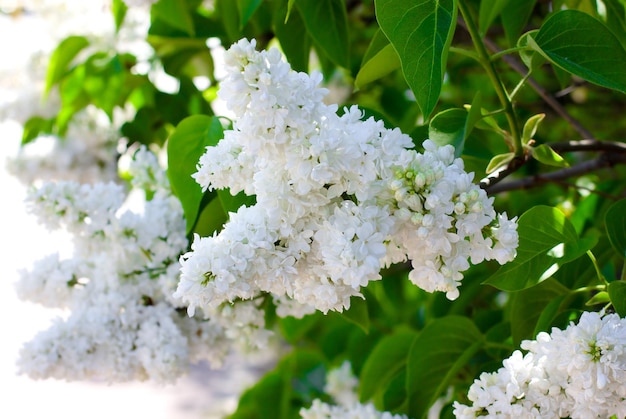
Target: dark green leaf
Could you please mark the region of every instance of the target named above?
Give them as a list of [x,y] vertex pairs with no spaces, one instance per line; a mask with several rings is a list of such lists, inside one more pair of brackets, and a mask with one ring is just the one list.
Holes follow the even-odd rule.
[[418,3],[401,0],[375,0],[376,15],[381,28],[396,50],[401,62],[404,76],[415,96],[417,102],[424,116],[427,120],[437,104],[443,82],[443,78],[446,67],[448,49],[455,30],[457,10],[456,0],[424,1]]
[[49,93],[50,89],[66,74],[71,63],[78,54],[82,50],[89,45],[89,41],[84,36],[70,36],[59,43],[59,44],[52,54],[48,66],[46,78],[45,93]]
[[437,398],[444,393],[454,375],[465,366],[471,357],[483,346],[484,337],[469,318],[458,316],[448,316],[432,321],[422,330],[415,340],[410,350],[407,368],[407,396],[409,400],[409,416],[415,418],[424,418],[428,410]]
[[341,314],[345,319],[355,324],[361,328],[365,333],[369,333],[370,322],[368,309],[366,301],[364,299],[355,296],[350,299],[350,308]]
[[614,281],[609,284],[608,288],[608,292],[613,306],[616,312],[622,317],[626,317],[626,282],[622,281]]
[[620,42],[615,36],[603,23],[583,12],[572,10],[562,10],[550,16],[543,24],[534,39],[536,43],[535,47],[551,62],[569,72],[595,84],[622,92],[626,92],[626,51]]
[[409,350],[418,332],[406,329],[402,329],[381,339],[374,348],[367,359],[360,374],[359,395],[360,400],[364,402],[371,400],[379,393],[383,393],[389,382],[397,372],[406,366]]
[[197,170],[196,166],[200,157],[206,150],[206,146],[214,146],[223,136],[222,126],[217,118],[203,115],[195,115],[182,120],[174,132],[169,138],[167,151],[168,157],[168,174],[174,194],[179,198],[183,207],[187,224],[187,233],[189,233],[195,224],[198,216],[203,195],[202,189],[192,177]]
[[346,68],[349,66],[349,38],[346,7],[344,0],[299,0],[294,3],[298,9],[303,20],[308,33],[325,55],[336,65]]
[[514,291],[534,286],[549,277],[564,264],[578,258],[597,243],[597,236],[579,238],[571,223],[559,209],[546,206],[535,206],[523,214],[518,221],[519,244],[516,258],[498,269],[498,271],[484,282],[501,290]]
[[510,46],[515,46],[518,38],[525,27],[526,27],[537,0],[509,0],[507,7],[501,11],[501,19],[504,30]]
[[467,135],[466,128],[469,113],[466,109],[460,108],[451,108],[436,114],[431,120],[429,126],[429,138],[439,146],[450,145],[454,146],[455,150],[455,156],[458,157],[461,155]]
[[195,36],[195,26],[186,0],[159,0],[158,2],[154,3],[151,10],[154,15],[174,28],[179,29],[191,36]]
[[274,31],[280,43],[281,48],[291,66],[295,71],[308,72],[311,43],[301,16],[297,8],[292,10],[289,14],[289,19],[285,21],[288,5],[284,4],[276,10],[273,17],[273,25]]
[[486,35],[489,28],[495,18],[504,10],[508,7],[509,0],[484,0],[480,2],[479,13],[479,28],[482,34]]
[[243,29],[246,25],[251,17],[261,4],[263,0],[237,0],[237,4],[239,12],[240,20],[240,29]]
[[607,211],[605,217],[605,223],[608,236],[611,244],[622,258],[626,258],[626,199],[623,199],[613,204]]

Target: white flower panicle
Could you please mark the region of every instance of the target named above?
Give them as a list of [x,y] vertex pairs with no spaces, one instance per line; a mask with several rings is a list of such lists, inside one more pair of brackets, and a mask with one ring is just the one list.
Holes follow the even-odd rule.
[[586,419],[591,418],[626,417],[626,320],[615,314],[602,315],[594,312],[584,312],[577,324],[572,323],[564,330],[553,328],[550,334],[541,331],[535,339],[522,342],[521,346],[526,352],[525,356],[519,349],[503,362],[503,367],[492,373],[482,373],[470,388],[468,394],[471,405],[465,405],[455,402],[454,413],[457,418],[495,417],[502,418],[558,418]]
[[130,204],[122,186],[111,183],[84,185],[73,182],[46,183],[29,196],[30,209],[50,228],[63,228],[72,234],[74,249],[71,259],[61,259],[57,253],[36,262],[31,270],[22,272],[22,279],[16,284],[19,297],[51,307],[67,309],[67,317],[56,321],[49,329],[40,333],[21,349],[19,363],[20,371],[34,378],[54,378],[70,380],[101,379],[112,382],[149,379],[161,382],[171,382],[187,371],[190,364],[205,359],[217,368],[234,348],[251,349],[266,346],[271,333],[265,329],[263,313],[254,301],[241,302],[232,306],[216,306],[208,312],[208,318],[185,316],[182,301],[173,297],[179,274],[178,258],[188,245],[181,203],[171,194],[163,169],[158,166],[155,156],[143,148],[135,154],[128,171],[137,177],[132,183],[149,187],[151,199],[140,202],[141,208],[127,208]]
[[228,188],[233,195],[240,192],[256,196],[256,204],[231,215],[223,230],[211,237],[196,237],[191,250],[181,258],[182,274],[176,295],[188,303],[190,314],[197,308],[207,309],[235,299],[247,299],[263,293],[271,293],[278,306],[278,314],[301,315],[317,310],[324,311],[349,309],[351,297],[361,297],[361,287],[381,278],[380,269],[393,263],[411,260],[413,268],[409,280],[427,291],[444,291],[450,299],[456,299],[463,272],[472,264],[493,258],[502,264],[514,258],[517,245],[516,221],[494,212],[492,200],[475,184],[451,146],[438,147],[430,140],[424,141],[424,153],[414,152],[411,138],[396,129],[386,129],[381,121],[366,119],[357,107],[348,108],[338,117],[336,105],[326,105],[322,100],[327,91],[318,87],[322,76],[293,72],[276,49],[255,51],[255,41],[240,40],[225,53],[227,77],[221,84],[219,94],[235,115],[233,127],[216,146],[208,147],[200,160],[194,177],[204,190]]

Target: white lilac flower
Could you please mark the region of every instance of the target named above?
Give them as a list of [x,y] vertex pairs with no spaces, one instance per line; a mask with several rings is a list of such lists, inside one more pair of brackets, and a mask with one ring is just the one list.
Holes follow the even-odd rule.
[[277,313],[302,312],[293,308],[294,302],[301,303],[305,312],[312,307],[323,312],[349,309],[351,297],[361,297],[361,288],[380,277],[380,269],[394,263],[410,260],[413,267],[409,277],[412,282],[429,292],[442,291],[451,299],[457,298],[463,273],[471,264],[492,258],[503,264],[514,257],[517,244],[516,222],[496,213],[491,198],[473,182],[473,175],[465,172],[462,160],[455,158],[452,146],[438,147],[430,140],[425,141],[423,154],[415,151],[410,137],[371,118],[365,119],[357,107],[349,108],[339,117],[336,105],[326,105],[322,100],[327,91],[319,86],[322,76],[293,72],[276,49],[255,51],[255,41],[240,40],[224,54],[227,76],[222,82],[218,93],[235,116],[233,127],[216,146],[208,147],[200,160],[194,177],[204,190],[228,188],[232,194],[242,191],[256,197],[256,204],[232,214],[222,230],[211,237],[196,237],[190,251],[181,258],[181,278],[176,295],[188,304],[192,314],[196,306],[203,309],[237,299],[252,298],[263,293],[271,293],[276,303],[287,302],[292,306]]
[[600,418],[615,416],[621,418],[626,416],[626,390],[623,385],[626,380],[626,320],[615,314],[602,315],[594,312],[584,312],[577,324],[572,323],[564,330],[553,328],[551,333],[540,332],[534,340],[522,341],[521,348],[528,352],[524,355],[518,350],[503,362],[503,367],[492,373],[483,373],[471,386],[467,395],[471,405],[465,405],[455,402],[454,413],[457,418],[473,418],[481,416],[511,418],[515,417],[528,418],[540,418],[569,417],[573,419]]
[[310,407],[306,409],[301,409],[299,413],[302,419],[408,419],[406,415],[394,414],[387,412],[381,412],[376,410],[373,404],[369,403],[366,404],[356,403],[350,406],[338,406],[325,403],[318,399],[315,399]]
[[112,382],[149,379],[161,382],[171,382],[187,371],[191,363],[206,360],[214,367],[218,367],[233,350],[254,350],[267,346],[271,333],[265,329],[264,317],[256,301],[237,302],[233,305],[218,305],[207,310],[205,317],[189,317],[180,312],[185,304],[173,295],[180,273],[177,261],[187,246],[183,213],[180,203],[171,193],[164,171],[146,149],[139,149],[130,171],[135,179],[134,183],[150,192],[151,198],[130,204],[123,188],[116,184],[80,184],[73,182],[46,183],[29,197],[29,208],[51,228],[66,228],[72,235],[74,249],[70,259],[62,259],[55,254],[36,262],[30,272],[25,270],[16,286],[20,297],[53,308],[64,308],[66,317],[57,319],[48,330],[42,332],[24,345],[18,363],[21,372],[35,378],[52,378],[74,380],[97,378]]

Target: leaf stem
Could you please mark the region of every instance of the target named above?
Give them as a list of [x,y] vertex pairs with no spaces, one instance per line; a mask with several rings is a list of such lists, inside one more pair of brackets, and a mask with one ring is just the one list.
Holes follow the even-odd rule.
[[595,269],[598,279],[602,282],[608,287],[608,283],[606,279],[602,273],[596,259],[594,254],[590,251],[592,250],[587,250],[586,254],[587,254],[591,261]]
[[501,104],[505,111],[511,137],[513,151],[517,157],[522,157],[524,152],[521,141],[521,131],[519,127],[519,122],[515,113],[512,102],[496,70],[490,55],[475,24],[465,0],[460,0],[458,3],[459,10],[465,23],[465,27],[469,33],[477,52],[479,61],[485,70],[493,85],[497,96]]

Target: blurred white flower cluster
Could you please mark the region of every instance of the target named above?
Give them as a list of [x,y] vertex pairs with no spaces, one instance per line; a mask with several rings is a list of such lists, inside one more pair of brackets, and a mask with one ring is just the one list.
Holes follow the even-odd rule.
[[342,117],[337,115],[337,106],[322,103],[327,90],[318,87],[322,75],[293,72],[276,49],[257,52],[254,41],[240,40],[225,53],[227,77],[221,82],[219,94],[235,117],[233,129],[225,131],[224,139],[201,157],[195,178],[204,189],[229,188],[232,195],[241,192],[256,196],[256,204],[232,214],[222,231],[212,237],[195,237],[191,251],[181,259],[182,275],[176,294],[189,304],[190,314],[196,307],[205,309],[236,299],[250,299],[264,292],[272,294],[278,306],[278,314],[299,316],[317,310],[324,311],[349,309],[351,296],[362,296],[359,290],[371,281],[381,279],[380,269],[397,262],[412,261],[410,280],[427,291],[444,291],[451,300],[459,295],[458,287],[469,264],[492,258],[503,264],[514,257],[518,239],[515,221],[495,212],[490,198],[472,180],[474,175],[464,172],[462,159],[455,159],[452,146],[438,147],[427,139],[423,154],[415,151],[410,137],[371,118],[364,120],[362,112],[356,107],[345,109]]
[[577,324],[572,323],[564,330],[553,328],[550,334],[541,332],[536,339],[522,342],[521,346],[527,353],[516,351],[507,359],[503,361],[503,367],[492,373],[482,373],[469,389],[468,397],[472,404],[468,406],[455,402],[454,414],[458,418],[494,417],[503,418],[568,418],[576,419],[626,417],[626,320],[615,314],[602,315],[594,312],[584,312]]
[[339,368],[328,370],[324,390],[333,400],[336,404],[325,403],[319,399],[315,399],[310,407],[301,409],[299,413],[301,418],[307,419],[407,419],[407,416],[403,415],[377,411],[375,407],[372,403],[359,404],[357,393],[358,379],[353,375],[351,365],[347,360]]
[[[44,93],[49,62],[55,48],[69,35],[84,36],[90,44],[77,56],[76,62],[97,51],[129,53],[137,58],[137,68],[145,69],[151,67],[148,63],[154,54],[152,47],[145,41],[150,21],[149,9],[145,7],[130,7],[120,28],[116,28],[112,13],[110,0],[97,0],[86,2],[78,0],[4,0],[0,7],[0,38],[18,40],[4,43],[1,51],[11,59],[3,60],[0,64],[0,123],[12,123],[22,127],[30,117],[38,117],[46,119],[54,118],[62,107],[58,89],[52,88],[50,92]],[[73,117],[64,135],[41,135],[22,147],[8,164],[10,173],[27,185],[39,180],[55,179],[88,182],[115,180],[117,176],[115,161],[121,125],[133,117],[134,109],[114,109],[112,121],[103,112],[90,105]]]
[[[247,350],[266,346],[271,333],[265,327],[263,312],[251,301],[216,307],[204,318],[187,316],[182,302],[172,297],[179,275],[178,257],[186,250],[185,224],[180,203],[171,193],[167,179],[154,154],[142,147],[135,152],[129,171],[133,176],[133,188],[127,196],[122,186],[112,183],[80,184],[73,182],[47,183],[29,195],[30,210],[49,228],[65,228],[72,236],[74,248],[72,258],[64,259],[58,254],[51,255],[35,263],[31,271],[24,271],[16,289],[20,298],[52,307],[64,309],[67,315],[56,320],[49,329],[41,332],[22,348],[18,364],[22,372],[34,378],[54,378],[70,380],[101,379],[109,381],[121,381],[150,379],[159,382],[171,382],[187,371],[190,364],[205,359],[216,367],[236,348]],[[138,187],[150,184],[149,192],[143,195]]]

